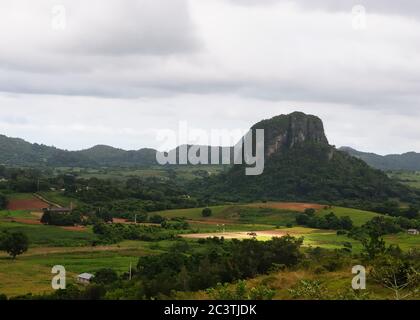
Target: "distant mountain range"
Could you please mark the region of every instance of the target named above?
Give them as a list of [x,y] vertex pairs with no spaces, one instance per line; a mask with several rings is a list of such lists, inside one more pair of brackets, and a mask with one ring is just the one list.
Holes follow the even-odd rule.
[[383,170],[399,170],[420,171],[420,153],[412,152],[401,154],[392,154],[383,156],[373,153],[362,152],[354,149],[350,147],[341,147],[340,150],[345,152],[351,155],[364,161],[371,166],[378,169]]
[[[249,176],[245,175],[246,165],[235,165],[224,173],[206,180],[198,181],[196,191],[218,195],[226,200],[239,200],[266,199],[337,201],[345,199],[359,201],[381,201],[391,198],[399,198],[408,202],[419,197],[415,192],[392,180],[383,172],[370,167],[366,162],[381,169],[398,168],[415,169],[415,159],[411,162],[407,160],[404,166],[395,164],[391,166],[386,162],[380,161],[382,157],[371,154],[364,154],[348,148],[339,150],[329,144],[321,118],[299,112],[295,112],[287,115],[282,115],[258,122],[251,129],[264,129],[265,170],[261,175]],[[127,167],[157,165],[155,149],[142,149],[135,151],[127,151],[103,145],[80,151],[69,151],[43,145],[29,143],[21,139],[0,136],[0,164],[19,166],[82,167]],[[209,159],[214,150],[222,151],[222,147],[209,147]],[[392,160],[396,156],[389,156]]]
[[[156,150],[148,148],[127,151],[125,150],[105,145],[98,145],[91,148],[79,151],[69,151],[53,147],[35,143],[33,144],[18,138],[11,138],[4,135],[0,135],[0,164],[14,166],[39,166],[62,167],[130,167],[156,165]],[[342,147],[338,149],[352,156],[362,160],[372,167],[381,170],[401,170],[420,171],[420,153],[410,152],[402,154],[394,154],[383,156],[373,153],[362,152],[349,147]],[[268,153],[273,152],[279,142],[267,146]],[[261,124],[272,125],[273,121],[265,120]],[[270,133],[275,132],[274,128],[268,127],[266,132]],[[210,147],[213,149],[219,148],[221,155],[223,147]],[[321,134],[319,130],[315,130],[311,134]],[[322,131],[322,135],[317,137],[318,140],[324,140]],[[267,136],[265,140],[269,140],[273,137]]]
[[135,151],[128,151],[108,146],[100,145],[81,151],[68,151],[44,145],[30,143],[24,140],[17,138],[10,138],[0,134],[0,164],[15,166],[39,166],[62,167],[77,167],[120,166],[124,167],[139,166],[144,166],[156,164],[156,150],[146,148]]

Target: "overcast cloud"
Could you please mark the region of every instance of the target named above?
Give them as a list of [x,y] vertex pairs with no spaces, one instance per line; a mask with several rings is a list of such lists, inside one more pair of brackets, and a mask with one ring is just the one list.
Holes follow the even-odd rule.
[[[65,21],[55,0],[2,0],[0,4],[0,133],[63,148],[79,149],[98,144],[108,144],[123,148],[160,147],[155,135],[158,129],[177,129],[179,121],[186,120],[194,127],[206,129],[245,129],[261,119],[298,110],[318,115],[323,119],[330,142],[338,146],[347,145],[360,149],[384,154],[420,150],[420,8],[418,2],[382,0],[349,1],[222,0],[63,0],[58,3],[65,8]],[[366,11],[366,28],[358,30],[353,27],[355,17],[351,10],[355,4],[363,4]]]

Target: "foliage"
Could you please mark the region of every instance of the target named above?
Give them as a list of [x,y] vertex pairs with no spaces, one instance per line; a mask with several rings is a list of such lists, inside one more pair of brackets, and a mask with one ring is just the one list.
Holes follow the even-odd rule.
[[5,195],[2,193],[0,193],[0,210],[5,209],[7,207],[8,201],[6,195]]
[[342,217],[338,217],[332,212],[324,216],[317,216],[309,214],[305,210],[305,213],[296,216],[296,224],[302,225],[313,228],[327,229],[340,230],[351,230],[353,227],[353,223],[350,217],[346,216]]
[[293,298],[297,299],[301,299],[318,300],[328,299],[327,291],[325,287],[320,280],[300,280],[293,288],[289,289],[289,292]]
[[29,246],[29,242],[28,238],[24,233],[18,232],[4,232],[0,236],[0,250],[6,251],[10,256],[14,259],[19,255],[27,251]]
[[118,280],[118,274],[112,269],[108,268],[104,268],[99,270],[95,273],[95,277],[93,279],[93,283],[97,284],[101,284],[103,285],[108,284],[114,282]]
[[125,240],[155,241],[169,239],[173,239],[177,236],[173,231],[162,229],[161,227],[155,226],[129,225],[114,223],[115,224],[96,223],[93,228],[93,232],[98,235],[103,242],[108,243],[116,243]]
[[392,291],[396,300],[405,299],[405,298],[414,297],[420,293],[420,273],[412,260],[407,257],[402,256],[398,257],[391,255],[382,255],[375,260],[370,275],[372,279],[383,287]]
[[212,299],[217,300],[272,300],[275,294],[275,290],[270,289],[266,286],[260,285],[250,288],[247,285],[245,281],[239,281],[234,287],[228,284],[224,284],[218,283],[216,287],[207,290],[207,292]]
[[82,222],[80,214],[79,214],[75,212],[69,213],[61,213],[50,211],[45,211],[42,217],[41,216],[41,221],[42,223],[47,225],[64,226],[73,226],[81,223]]
[[202,212],[202,216],[205,217],[210,217],[212,214],[212,210],[209,208],[207,207],[203,209]]
[[268,272],[274,264],[282,264],[288,267],[297,265],[303,257],[299,250],[303,240],[288,236],[281,238],[276,238],[270,241],[262,242],[254,240],[232,241],[226,242],[220,239],[209,239],[201,242],[207,247],[204,251],[187,255],[176,252],[171,252],[157,256],[140,257],[137,268],[136,278],[141,280],[144,296],[151,297],[161,294],[169,295],[172,290],[198,290],[208,288],[219,283],[223,283],[251,277]]

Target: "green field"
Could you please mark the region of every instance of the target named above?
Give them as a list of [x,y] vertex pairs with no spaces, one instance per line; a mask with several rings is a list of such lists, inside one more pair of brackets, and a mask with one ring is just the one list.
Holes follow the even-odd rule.
[[42,191],[44,192],[39,192],[37,193],[45,199],[51,202],[59,205],[63,207],[70,207],[71,205],[75,206],[80,205],[80,201],[76,199],[70,198],[64,195],[63,192],[59,191]]
[[351,208],[335,207],[330,207],[332,208],[319,210],[318,214],[322,215],[326,215],[332,212],[337,216],[339,217],[348,216],[352,219],[354,225],[356,226],[360,226],[377,216],[380,216],[380,214],[368,211],[365,211]]
[[27,235],[32,246],[38,247],[41,246],[82,246],[91,245],[92,241],[97,239],[96,235],[89,228],[85,231],[74,231],[66,230],[60,227],[40,225],[33,225],[14,222],[10,222],[0,221],[0,231],[8,230],[11,231],[21,231]]
[[[93,273],[102,268],[112,268],[121,274],[128,271],[130,263],[135,266],[140,256],[160,253],[170,250],[177,241],[169,240],[154,242],[132,241],[124,241],[117,244],[92,247],[92,242],[98,239],[90,227],[82,231],[67,230],[61,227],[22,223],[9,221],[13,219],[40,219],[27,211],[22,210],[18,211],[2,210],[0,214],[0,231],[5,230],[22,231],[30,238],[30,250],[13,261],[4,252],[0,252],[0,292],[12,297],[30,292],[39,293],[50,291],[51,271],[52,266],[57,265],[65,266],[69,276],[69,282],[74,281],[74,275],[85,272]],[[254,231],[274,233],[278,232],[304,238],[304,247],[321,247],[329,249],[343,248],[343,243],[351,243],[353,253],[359,253],[362,248],[360,242],[350,239],[343,235],[337,236],[336,231],[314,229],[296,226],[295,219],[298,212],[290,210],[276,209],[243,204],[244,205],[226,205],[212,207],[212,216],[208,218],[201,217],[202,208],[185,209],[161,211],[156,213],[168,218],[182,217],[188,219],[190,230],[183,230],[183,233],[207,233],[217,235],[221,232],[238,232],[245,233],[245,239],[248,231]],[[371,212],[339,207],[318,210],[317,214],[323,215],[333,212],[338,216],[349,216],[358,227],[379,214]],[[404,250],[416,248],[420,249],[420,236],[412,236],[403,233],[384,237],[387,244],[397,244]],[[197,239],[187,239],[193,251],[202,249]],[[47,194],[52,201],[66,200],[52,194]],[[257,240],[268,240],[272,237],[262,234],[257,236]],[[18,193],[15,197],[25,199],[25,195]]]

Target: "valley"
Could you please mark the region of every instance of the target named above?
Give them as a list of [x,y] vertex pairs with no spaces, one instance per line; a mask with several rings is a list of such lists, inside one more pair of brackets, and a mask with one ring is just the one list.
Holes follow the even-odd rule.
[[[392,291],[386,289],[388,272],[403,272],[410,283],[404,286],[403,294],[418,299],[420,250],[420,191],[416,187],[416,174],[408,172],[384,172],[372,168],[364,162],[330,145],[323,130],[323,123],[318,117],[296,112],[257,122],[252,129],[263,129],[265,133],[265,170],[260,176],[245,176],[246,165],[221,166],[207,165],[173,165],[159,166],[150,162],[151,149],[133,152],[100,146],[73,154],[1,137],[15,153],[0,168],[0,295],[13,299],[254,299],[394,299]],[[369,291],[362,293],[351,289],[352,269],[354,265],[366,265],[369,275]],[[51,286],[51,268],[58,265],[66,267],[68,289],[55,291]],[[21,158],[38,158],[32,167],[15,160],[16,153],[23,152]],[[81,283],[77,278],[81,274],[93,275],[91,283]],[[37,165],[40,155],[51,163]],[[234,296],[239,292],[245,292],[245,296]]]

